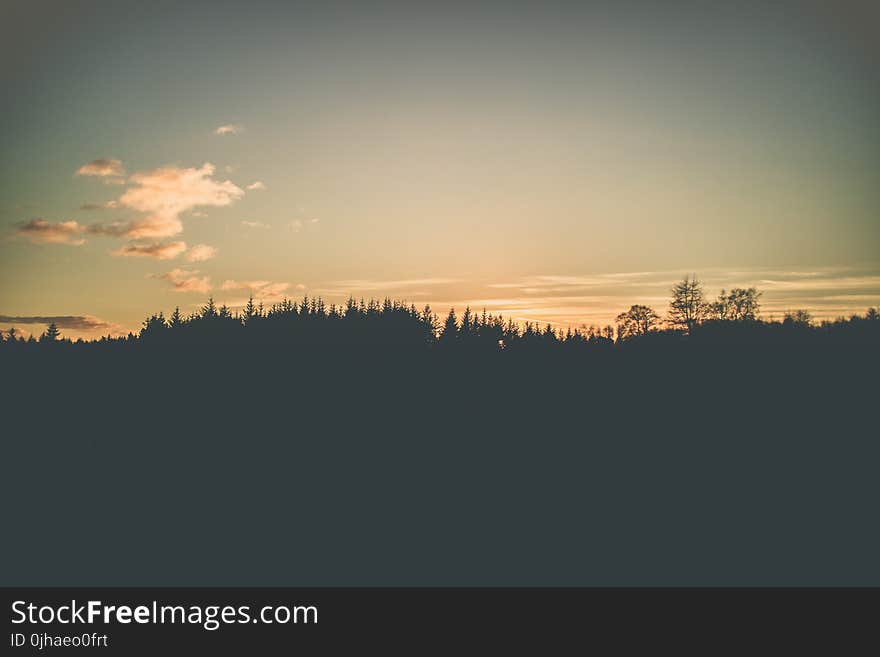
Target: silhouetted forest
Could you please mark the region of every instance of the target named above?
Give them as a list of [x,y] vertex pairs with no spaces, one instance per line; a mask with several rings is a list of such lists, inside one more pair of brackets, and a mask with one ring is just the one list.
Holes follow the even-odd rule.
[[70,343],[51,326],[40,340],[4,339],[0,360],[5,375],[2,494],[9,500],[5,563],[41,555],[39,574],[28,573],[27,583],[83,585],[615,585],[880,584],[880,528],[875,518],[879,493],[876,403],[880,326],[876,312],[820,324],[801,311],[775,321],[760,319],[759,291],[736,289],[706,301],[698,282],[688,278],[675,288],[666,312],[636,305],[621,313],[613,327],[557,331],[466,309],[446,317],[389,300],[325,306],[319,298],[261,308],[252,302],[238,314],[209,302],[195,315],[150,316],[137,336]]
[[687,277],[673,288],[665,320],[653,308],[635,304],[616,318],[616,325],[558,329],[529,322],[520,324],[500,316],[465,308],[459,317],[453,308],[442,321],[428,305],[422,308],[392,299],[361,301],[351,298],[343,305],[327,304],[320,298],[286,299],[267,308],[250,298],[243,310],[234,312],[225,306],[216,306],[212,297],[198,312],[183,316],[178,306],[167,319],[162,312],[147,317],[138,333],[89,341],[64,339],[58,327],[52,323],[38,339],[18,337],[14,327],[0,334],[0,344],[7,350],[70,346],[91,348],[136,345],[152,347],[222,345],[228,348],[252,345],[272,346],[275,350],[373,348],[400,351],[432,349],[462,353],[511,352],[541,353],[551,351],[573,354],[588,350],[598,351],[638,344],[661,348],[662,344],[681,343],[683,338],[695,343],[728,343],[773,344],[834,341],[851,343],[876,342],[880,333],[880,312],[870,307],[865,314],[815,323],[807,310],[788,311],[780,321],[760,319],[760,292],[754,288],[735,288],[728,292],[723,290],[715,301],[706,301],[700,281]]

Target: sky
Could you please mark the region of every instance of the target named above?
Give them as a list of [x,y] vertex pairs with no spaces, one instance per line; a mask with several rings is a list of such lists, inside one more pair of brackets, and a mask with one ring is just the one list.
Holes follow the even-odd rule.
[[711,298],[723,288],[754,285],[763,291],[763,316],[780,318],[786,310],[807,308],[818,318],[832,318],[880,305],[880,60],[877,12],[858,2],[826,8],[808,3],[661,3],[508,3],[48,2],[14,0],[4,5],[0,47],[0,327],[38,332],[54,317],[69,338],[135,331],[148,313],[197,310],[209,297],[237,308],[252,295],[268,304],[290,297],[322,295],[327,301],[390,296],[444,312],[465,306],[562,327],[608,323],[633,303],[646,303],[664,314],[672,282],[694,272]]

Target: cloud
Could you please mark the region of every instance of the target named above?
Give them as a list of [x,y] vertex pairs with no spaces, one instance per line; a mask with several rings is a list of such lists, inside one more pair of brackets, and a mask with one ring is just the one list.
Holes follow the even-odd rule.
[[203,262],[216,256],[217,252],[217,248],[204,244],[197,244],[190,248],[188,252],[186,253],[185,258],[188,262]]
[[445,285],[459,282],[459,279],[451,278],[425,278],[419,279],[379,280],[372,280],[362,279],[337,281],[331,284],[335,288],[340,292],[353,291],[370,291],[393,290],[401,289],[418,286],[426,286]]
[[83,165],[76,171],[76,175],[83,176],[97,177],[102,179],[106,182],[114,184],[122,184],[125,172],[121,161],[116,159],[110,159],[100,158]]
[[174,241],[172,242],[134,243],[127,244],[112,252],[115,256],[154,257],[161,260],[167,260],[175,258],[185,253],[185,259],[189,262],[201,262],[216,256],[217,248],[204,244],[195,245],[188,250],[185,241]]
[[76,221],[50,222],[40,218],[35,218],[25,222],[21,222],[16,225],[14,237],[23,237],[34,243],[51,244],[64,244],[76,246],[82,245],[85,241],[81,236],[86,229]]
[[126,227],[125,236],[133,239],[150,238],[160,238],[177,235],[183,230],[182,223],[177,215],[162,216],[160,215],[154,215],[142,219],[130,222]]
[[254,297],[267,300],[280,299],[291,285],[288,283],[276,282],[263,280],[249,281],[226,280],[221,285],[220,290],[236,290],[243,289],[248,290],[252,293]]
[[86,331],[92,331],[112,329],[114,325],[95,317],[87,315],[83,316],[14,316],[0,315],[0,324],[19,325],[47,325],[54,323],[61,329],[66,329]]
[[182,241],[176,241],[164,243],[160,242],[145,244],[127,244],[112,252],[113,255],[120,256],[147,257],[152,257],[162,260],[166,260],[175,258],[185,251],[187,247],[186,243]]
[[112,237],[123,237],[127,236],[130,227],[130,223],[117,221],[108,223],[97,223],[89,224],[85,229],[88,234]]
[[261,181],[256,181],[246,187],[247,190],[266,190],[267,188],[265,184]]
[[172,270],[163,274],[155,275],[154,277],[168,281],[172,286],[173,290],[177,292],[196,292],[204,294],[211,290],[211,285],[209,277],[205,276],[198,276],[198,270],[185,270],[178,268]]
[[304,227],[308,225],[314,225],[320,222],[318,218],[305,219],[307,220],[299,219],[295,219],[289,222],[289,226],[294,232],[298,232]]
[[264,223],[259,221],[241,221],[241,225],[250,228],[266,228],[270,227],[269,224]]
[[200,206],[226,206],[243,196],[244,191],[228,180],[219,181],[212,178],[215,169],[212,164],[206,163],[198,168],[181,168],[170,165],[149,171],[136,173],[129,178],[134,185],[126,190],[118,200],[119,205],[145,213],[145,217],[125,223],[117,222],[108,226],[97,224],[89,227],[89,231],[96,234],[123,236],[133,239],[157,239],[177,235],[184,229],[179,214]]
[[[53,223],[39,218],[17,225],[14,236],[22,236],[34,242],[79,245],[84,243],[83,234],[123,237],[133,240],[158,240],[179,234],[183,229],[180,214],[201,206],[226,206],[241,198],[245,192],[229,180],[221,181],[213,178],[215,168],[211,163],[206,163],[197,168],[183,168],[171,165],[148,171],[135,173],[129,179],[131,186],[117,199],[102,204],[92,203],[83,205],[81,209],[94,210],[125,207],[146,215],[133,220],[91,224],[84,226],[75,221]],[[111,175],[115,172],[123,172],[119,160],[97,160],[82,167],[78,173],[82,175]],[[168,246],[138,244],[121,247],[115,255],[149,255],[170,253]],[[202,245],[192,252],[193,261],[205,260],[215,253]]]
[[227,124],[219,126],[215,129],[214,133],[221,136],[228,135],[232,135],[239,134],[243,129],[242,125],[234,124]]
[[104,203],[86,203],[80,206],[80,210],[85,211],[99,211],[109,209],[114,209],[118,207],[118,202],[115,200],[111,200]]

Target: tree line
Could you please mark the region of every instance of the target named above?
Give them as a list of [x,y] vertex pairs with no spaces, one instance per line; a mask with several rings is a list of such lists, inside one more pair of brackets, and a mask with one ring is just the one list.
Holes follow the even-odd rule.
[[344,305],[326,304],[322,298],[305,296],[299,303],[287,298],[266,308],[251,297],[243,309],[235,311],[210,299],[199,311],[183,316],[178,306],[168,318],[161,312],[147,317],[138,332],[119,337],[105,336],[91,341],[65,339],[54,322],[38,337],[23,338],[14,327],[0,333],[0,349],[56,345],[183,345],[247,343],[281,345],[369,346],[451,349],[465,351],[536,351],[549,349],[604,348],[653,340],[690,338],[763,340],[771,336],[785,341],[831,335],[875,339],[880,335],[880,315],[877,308],[869,308],[865,314],[816,323],[807,310],[788,311],[780,322],[760,318],[761,292],[754,287],[722,290],[715,300],[707,300],[701,282],[694,276],[687,276],[673,286],[665,318],[648,306],[635,304],[617,316],[614,325],[560,329],[531,322],[520,323],[483,310],[479,313],[466,308],[459,318],[453,307],[442,321],[428,304],[422,308],[387,298],[381,301],[349,298]]

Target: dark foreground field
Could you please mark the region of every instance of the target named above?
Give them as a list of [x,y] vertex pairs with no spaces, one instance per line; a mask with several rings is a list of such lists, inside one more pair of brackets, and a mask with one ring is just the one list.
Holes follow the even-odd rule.
[[4,506],[2,585],[640,585],[880,584],[880,550],[876,349],[862,344],[714,347],[683,343],[654,353],[618,349],[577,358],[561,353],[533,357],[499,352],[467,355],[434,351],[350,353],[322,350],[133,348],[99,353],[69,350],[50,355],[11,354],[4,361],[2,491]]

